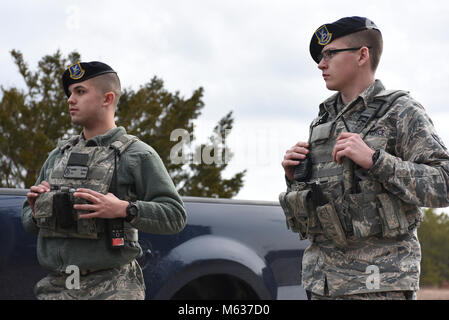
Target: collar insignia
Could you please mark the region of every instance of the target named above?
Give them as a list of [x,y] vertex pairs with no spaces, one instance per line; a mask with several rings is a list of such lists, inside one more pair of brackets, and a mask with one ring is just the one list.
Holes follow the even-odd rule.
[[318,40],[318,44],[324,46],[331,42],[332,37],[332,33],[329,33],[328,29],[327,29],[326,25],[323,25],[323,26],[316,30],[315,35],[317,36]]
[[76,80],[80,79],[84,76],[85,72],[85,71],[81,66],[80,62],[77,63],[68,67],[70,75],[70,78]]

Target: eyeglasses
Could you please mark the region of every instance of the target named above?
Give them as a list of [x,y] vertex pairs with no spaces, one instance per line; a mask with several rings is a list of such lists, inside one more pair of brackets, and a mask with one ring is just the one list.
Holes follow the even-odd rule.
[[[318,61],[321,61],[323,58],[326,62],[328,61],[336,54],[340,52],[349,51],[355,51],[359,50],[365,46],[363,46],[361,47],[346,48],[340,49],[329,49],[322,52],[318,56]],[[371,46],[367,46],[368,49],[371,49]]]

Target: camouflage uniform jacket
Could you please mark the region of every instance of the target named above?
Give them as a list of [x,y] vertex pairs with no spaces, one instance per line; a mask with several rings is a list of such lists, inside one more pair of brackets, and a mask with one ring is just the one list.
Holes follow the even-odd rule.
[[[155,150],[141,141],[136,141],[130,145],[120,157],[117,170],[118,188],[116,195],[122,200],[137,200],[138,216],[131,221],[130,226],[144,232],[160,234],[169,234],[176,233],[182,230],[186,223],[186,213],[181,199],[164,165]],[[40,264],[47,269],[59,272],[65,272],[67,266],[75,265],[82,269],[100,269],[117,268],[129,263],[142,254],[142,250],[137,242],[126,243],[124,247],[114,251],[108,248],[106,241],[87,239],[43,237],[32,218],[31,210],[27,201],[24,202],[22,214],[22,220],[25,230],[30,233],[39,233],[38,237],[37,254]],[[86,141],[80,136],[79,143],[96,146],[108,146],[127,131],[122,127],[117,127],[104,134]],[[42,180],[49,181],[49,175],[56,160],[62,157],[61,149],[57,148],[52,151],[44,164],[37,181],[36,185],[40,184]]]
[[[365,172],[366,176],[379,182],[387,191],[407,203],[420,207],[449,207],[448,191],[449,177],[449,153],[437,135],[432,122],[421,105],[407,94],[395,100],[385,114],[379,118],[365,138],[365,142],[373,149],[380,149],[380,155],[372,168]],[[340,248],[331,240],[318,237],[311,239],[312,243],[306,250],[303,257],[302,280],[305,289],[320,295],[336,296],[387,291],[408,290],[419,290],[419,284],[421,251],[415,228],[407,234],[391,239],[374,236],[361,239],[347,248]],[[343,108],[347,108],[345,115],[348,124],[352,124],[365,109],[367,102],[384,88],[381,81],[377,81],[346,106],[341,103],[340,93],[335,94],[320,105],[320,115],[327,111],[330,120],[334,119]],[[292,184],[287,180],[287,191],[292,190]]]

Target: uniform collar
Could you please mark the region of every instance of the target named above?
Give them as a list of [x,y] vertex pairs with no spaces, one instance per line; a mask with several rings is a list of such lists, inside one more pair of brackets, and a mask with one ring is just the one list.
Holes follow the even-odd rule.
[[377,79],[377,80],[363,92],[358,96],[362,99],[364,100],[365,106],[369,103],[373,101],[375,96],[382,91],[386,89],[385,88],[381,81]]
[[[385,89],[381,81],[377,79],[375,82],[366,89],[359,95],[355,99],[348,103],[348,105],[352,104],[356,101],[362,100],[365,107],[371,102],[373,101],[375,96],[380,92]],[[341,102],[341,93],[336,93],[324,101],[320,106],[320,115],[326,112],[330,114],[335,116],[334,105],[340,101]]]
[[[87,147],[92,146],[108,146],[118,139],[122,135],[126,134],[126,130],[122,127],[115,127],[110,130],[104,134],[102,135],[98,135],[86,141],[86,145]],[[84,136],[82,132],[80,135],[80,139],[84,139]]]

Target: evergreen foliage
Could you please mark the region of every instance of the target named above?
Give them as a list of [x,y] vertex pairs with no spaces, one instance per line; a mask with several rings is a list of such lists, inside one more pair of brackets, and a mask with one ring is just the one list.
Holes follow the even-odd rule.
[[420,285],[423,286],[445,286],[449,285],[449,217],[446,213],[437,214],[433,209],[429,208],[424,211],[424,218],[418,230],[418,237],[420,241],[422,250],[421,272]]

